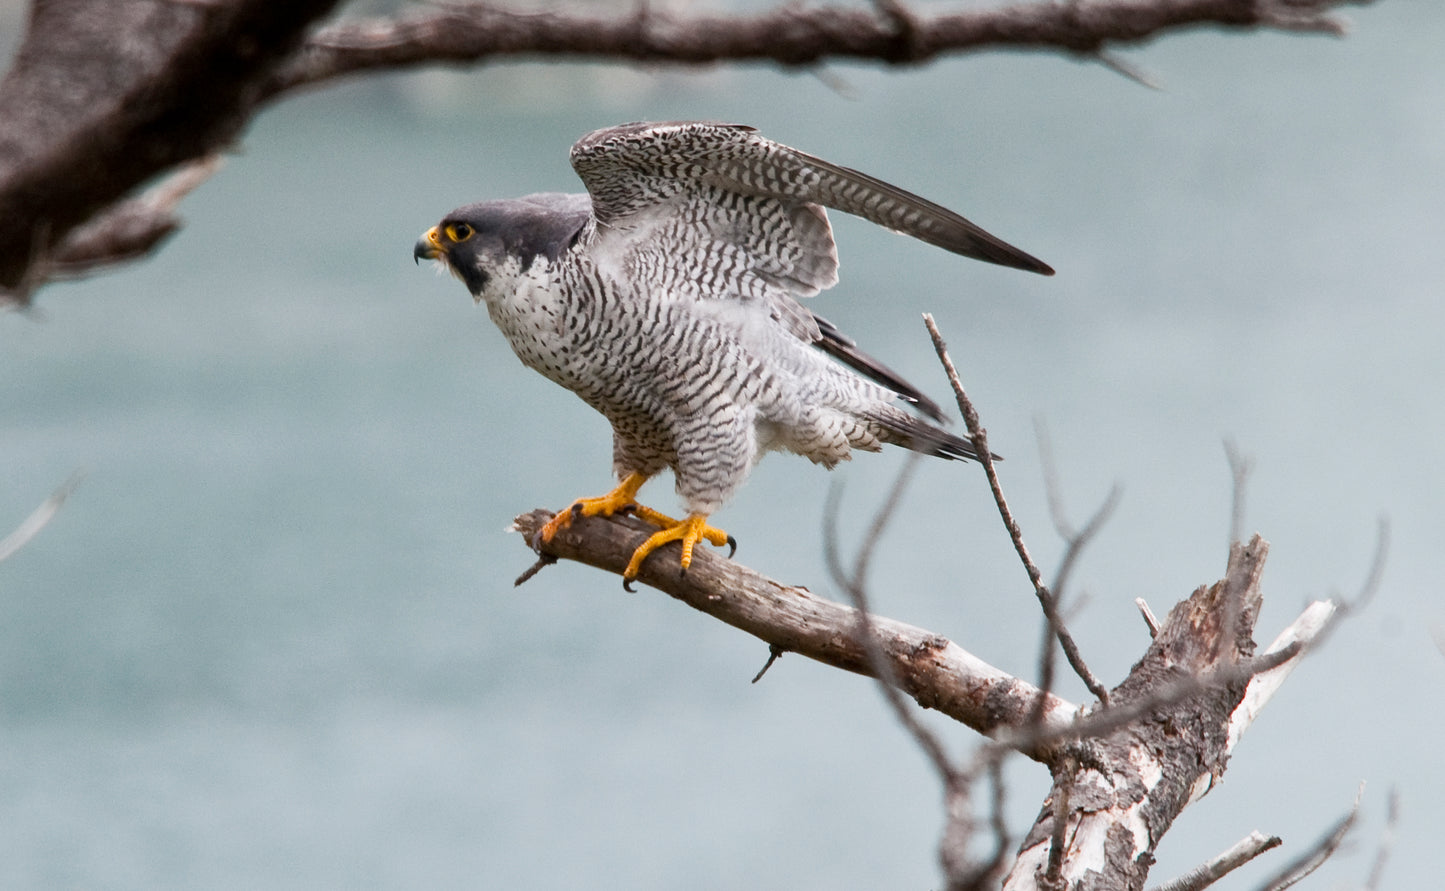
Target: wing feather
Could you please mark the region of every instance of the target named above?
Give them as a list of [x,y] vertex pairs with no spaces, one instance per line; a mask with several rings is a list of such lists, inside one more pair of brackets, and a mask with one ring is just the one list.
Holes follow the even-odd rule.
[[572,148],[572,163],[593,197],[599,223],[606,224],[663,201],[713,188],[745,195],[820,205],[845,212],[964,256],[1047,275],[1054,272],[1046,263],[994,236],[953,211],[869,175],[765,139],[747,126],[704,122],[630,123],[590,133]]
[[[1054,272],[1048,265],[1000,240],[950,210],[883,181],[765,139],[748,126],[706,122],[628,123],[590,133],[573,146],[570,161],[590,194],[599,252],[624,265],[628,278],[667,300],[725,301],[767,314],[774,324],[904,398],[932,419],[943,420],[941,409],[891,369],[859,350],[849,338],[797,302],[837,283],[838,261],[826,207],[849,213],[962,255],[1045,274]],[[937,449],[965,456],[968,445],[942,432]],[[893,431],[902,438],[919,439],[921,428]]]

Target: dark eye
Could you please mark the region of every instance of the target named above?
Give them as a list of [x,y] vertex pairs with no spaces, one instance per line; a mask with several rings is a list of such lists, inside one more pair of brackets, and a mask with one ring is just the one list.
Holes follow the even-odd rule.
[[470,238],[474,233],[473,227],[465,223],[454,223],[446,226],[445,230],[448,237],[455,242],[463,242]]

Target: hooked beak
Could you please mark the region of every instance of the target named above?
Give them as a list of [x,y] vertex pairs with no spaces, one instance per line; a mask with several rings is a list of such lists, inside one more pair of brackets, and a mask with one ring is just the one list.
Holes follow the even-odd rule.
[[421,236],[415,244],[413,254],[414,260],[418,265],[421,259],[434,260],[445,256],[445,250],[442,245],[440,232],[438,227],[434,226]]

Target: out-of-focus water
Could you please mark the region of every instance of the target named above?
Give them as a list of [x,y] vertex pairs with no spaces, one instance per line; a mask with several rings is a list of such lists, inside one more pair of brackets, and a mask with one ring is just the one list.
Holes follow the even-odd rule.
[[[8,530],[78,467],[88,475],[53,524],[0,570],[0,875],[4,888],[935,887],[939,796],[928,767],[867,682],[787,656],[753,687],[766,647],[649,591],[627,596],[611,576],[564,564],[513,590],[530,557],[504,526],[516,512],[603,490],[611,445],[603,419],[518,364],[460,284],[411,265],[413,238],[457,203],[575,185],[565,150],[585,130],[629,119],[724,118],[936,198],[1058,267],[1054,280],[982,266],[835,215],[844,283],[817,301],[826,315],[938,397],[948,393],[917,316],[935,312],[1005,464],[1005,481],[1034,550],[1050,566],[1061,551],[1048,519],[1033,423],[1047,422],[1064,497],[1077,522],[1119,481],[1125,500],[1075,576],[1087,596],[1074,625],[1096,672],[1115,683],[1147,644],[1134,597],[1161,611],[1223,569],[1231,492],[1222,438],[1254,457],[1246,523],[1273,542],[1259,637],[1268,641],[1309,599],[1354,590],[1366,574],[1378,515],[1392,520],[1391,556],[1381,595],[1299,670],[1239,747],[1223,785],[1186,813],[1161,847],[1160,881],[1261,828],[1300,851],[1367,785],[1357,842],[1317,879],[1331,885],[1364,877],[1382,824],[1386,789],[1400,788],[1404,812],[1387,880],[1397,888],[1431,884],[1443,784],[1437,756],[1445,659],[1430,638],[1440,625],[1445,355],[1439,244],[1445,219],[1445,17],[1431,5],[1392,0],[1358,11],[1350,39],[1198,33],[1128,55],[1166,85],[1152,93],[1098,66],[1034,56],[981,56],[898,73],[836,66],[825,79],[753,68],[703,74],[528,66],[374,81],[297,98],[260,118],[227,168],[185,204],[188,225],[155,260],[91,282],[45,289],[33,314],[0,316],[0,525]],[[1032,676],[1039,618],[976,467],[925,465],[876,565],[878,610],[949,636],[998,666]],[[831,476],[797,458],[771,457],[717,521],[740,539],[739,560],[826,594],[819,519],[829,483],[846,479],[844,531],[851,542],[903,461],[898,453],[863,457]],[[1026,829],[1047,779],[1022,760],[1009,770],[1012,825]],[[967,730],[934,721],[959,753],[974,740]],[[1250,866],[1245,882],[1278,867],[1289,853]],[[664,481],[649,500],[673,503]]]

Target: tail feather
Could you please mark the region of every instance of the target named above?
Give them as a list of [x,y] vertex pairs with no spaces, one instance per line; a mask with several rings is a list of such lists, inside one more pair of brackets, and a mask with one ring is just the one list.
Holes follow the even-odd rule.
[[[881,428],[881,438],[885,441],[930,456],[953,460],[979,460],[978,453],[972,441],[952,434],[922,419],[901,411],[884,410],[869,413],[866,417]],[[991,458],[996,461],[1003,460],[1001,456],[990,452]]]
[[880,361],[858,349],[857,344],[826,319],[814,313],[813,318],[819,330],[820,338],[813,345],[864,376],[889,388],[932,420],[942,422],[947,417],[938,405],[900,375]]

